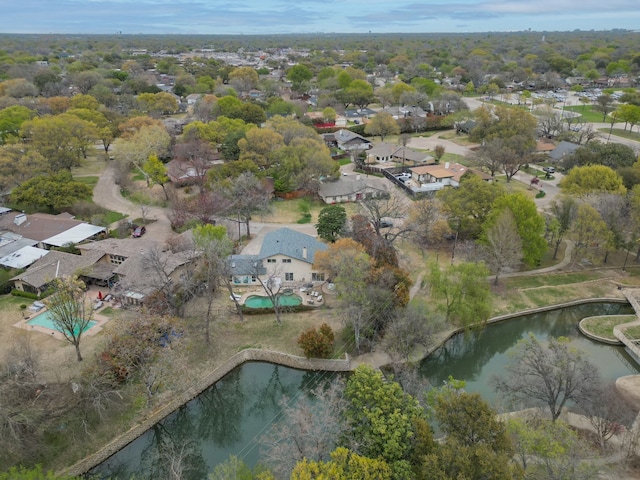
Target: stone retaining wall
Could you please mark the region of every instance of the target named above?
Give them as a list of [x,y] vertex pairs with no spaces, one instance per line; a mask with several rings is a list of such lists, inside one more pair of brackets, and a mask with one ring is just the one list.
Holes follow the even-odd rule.
[[[630,339],[624,332],[623,328],[627,327],[640,325],[640,318],[634,321],[615,326],[613,329],[614,336],[622,342],[634,358],[636,362],[640,363],[640,347],[635,343],[634,339]],[[625,289],[624,294],[628,301],[632,305],[637,316],[640,315],[640,304],[634,295],[633,295]]]
[[[588,338],[598,342],[607,344],[611,345],[620,346],[624,344],[621,341],[602,337],[594,334],[584,327],[583,323],[593,318],[599,318],[597,317],[584,317],[578,324],[578,328],[581,333]],[[626,315],[613,315],[610,317],[614,317],[618,316],[622,317],[626,317]]]
[[255,349],[246,349],[234,355],[221,365],[199,380],[196,384],[146,416],[139,423],[123,434],[113,440],[98,451],[83,459],[59,474],[78,476],[86,473],[135,440],[160,421],[194,398],[221,379],[231,371],[244,363],[254,361],[267,362],[301,370],[343,372],[352,371],[351,362],[348,354],[344,360],[309,359],[274,351]]
[[[298,369],[315,371],[320,370],[340,372],[352,371],[358,363],[353,364],[348,356],[343,360],[309,359],[274,351],[254,349],[246,349],[236,354],[204,377],[195,385],[178,396],[173,400],[147,415],[143,420],[128,431],[115,439],[98,451],[60,473],[68,475],[82,475],[101,463],[139,437],[154,425],[191,400],[222,378],[232,370],[245,362],[256,361],[263,361]],[[600,303],[604,302],[619,303],[629,303],[619,298],[602,298],[574,301],[566,303],[536,308],[517,313],[498,316],[488,320],[488,324],[501,322],[524,315],[531,314],[588,303]],[[436,345],[426,351],[423,357],[427,356],[463,329],[455,329],[446,333]]]

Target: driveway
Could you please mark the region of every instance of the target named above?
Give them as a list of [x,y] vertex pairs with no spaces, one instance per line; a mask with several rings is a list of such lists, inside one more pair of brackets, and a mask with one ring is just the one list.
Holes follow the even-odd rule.
[[[108,161],[107,166],[99,178],[98,182],[94,188],[93,195],[93,202],[101,206],[106,209],[127,215],[130,220],[142,217],[142,212],[140,206],[136,205],[122,196],[120,192],[120,188],[115,182],[115,164]],[[150,207],[146,217],[155,221],[147,226],[146,236],[150,237],[159,241],[163,241],[173,234],[168,216],[169,209],[158,207]],[[109,227],[113,228],[117,226],[115,224]]]
[[472,153],[471,147],[475,145],[467,146],[460,145],[450,140],[439,138],[445,133],[451,133],[451,131],[447,131],[445,132],[438,132],[428,137],[412,137],[407,144],[408,147],[413,148],[433,151],[436,146],[440,145],[444,147],[446,152],[458,155],[466,156]]

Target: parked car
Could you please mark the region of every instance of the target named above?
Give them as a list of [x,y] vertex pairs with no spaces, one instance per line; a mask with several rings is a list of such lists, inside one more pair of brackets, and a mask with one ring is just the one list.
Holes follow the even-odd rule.
[[138,238],[145,234],[146,232],[146,227],[144,226],[139,226],[135,228],[132,234],[132,235],[134,238]]
[[555,168],[553,167],[543,167],[543,171],[548,173],[550,174],[555,173]]
[[380,223],[380,228],[389,228],[393,227],[393,223],[391,221],[381,220]]

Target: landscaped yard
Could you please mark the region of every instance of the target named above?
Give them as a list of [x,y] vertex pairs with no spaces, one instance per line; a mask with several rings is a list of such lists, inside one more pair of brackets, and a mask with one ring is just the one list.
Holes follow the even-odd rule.
[[591,317],[582,321],[582,327],[591,334],[610,340],[615,341],[618,339],[613,334],[613,327],[617,325],[633,321],[637,318],[635,315],[605,315],[603,316]]
[[[307,199],[299,198],[288,200],[273,200],[270,205],[271,211],[264,215],[259,215],[258,220],[262,222],[277,223],[296,223],[302,218],[307,208],[311,216],[308,222],[303,223],[316,224],[318,216],[321,209],[328,205],[319,200],[310,201]],[[346,209],[348,219],[357,213],[358,209],[357,204],[353,203],[344,203],[340,205]]]

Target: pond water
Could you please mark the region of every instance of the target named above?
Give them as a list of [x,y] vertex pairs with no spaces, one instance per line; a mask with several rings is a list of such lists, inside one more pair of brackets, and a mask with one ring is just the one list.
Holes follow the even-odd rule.
[[234,455],[253,467],[258,461],[260,439],[278,417],[281,400],[285,397],[293,399],[313,389],[321,381],[332,378],[337,374],[326,372],[306,372],[262,362],[251,362],[239,366],[196,398],[172,414],[91,472],[97,478],[128,479],[135,475],[136,479],[155,479],[168,478],[168,462],[179,453],[183,456],[185,469],[182,479],[203,480],[220,463]]
[[640,368],[625,351],[623,347],[612,346],[592,341],[580,333],[577,326],[582,318],[594,315],[634,313],[630,305],[617,303],[603,304],[599,303],[576,306],[525,316],[488,326],[483,330],[468,334],[466,339],[463,334],[456,335],[422,362],[420,366],[421,376],[428,378],[432,386],[440,386],[450,377],[466,381],[466,391],[479,393],[495,407],[500,407],[500,400],[491,385],[491,377],[505,373],[505,366],[510,362],[509,353],[520,339],[526,338],[530,333],[539,339],[563,336],[569,338],[571,344],[585,352],[589,360],[598,367],[603,378],[612,380],[621,376],[639,373]]
[[[128,478],[135,474],[137,479],[167,478],[167,461],[179,451],[183,453],[188,470],[183,478],[200,480],[231,455],[236,455],[252,467],[258,462],[260,438],[278,416],[279,403],[284,396],[291,398],[309,391],[322,379],[331,378],[334,374],[318,372],[305,372],[265,363],[247,363],[235,369],[216,384],[109,459],[94,470],[99,478],[111,477]],[[582,336],[577,329],[578,320],[587,316],[606,314],[633,313],[627,304],[589,304],[525,316],[489,326],[480,332],[456,336],[422,362],[421,373],[436,387],[450,376],[467,382],[466,390],[479,393],[498,408],[498,399],[489,384],[491,377],[504,371],[510,349],[530,332],[539,338],[565,336],[570,338],[572,344],[586,352],[592,362],[598,366],[604,378],[613,379],[625,375],[639,373],[639,369],[622,348],[596,343]]]

